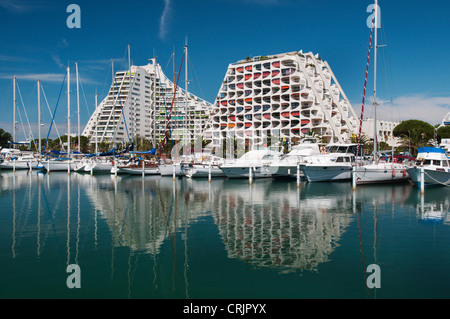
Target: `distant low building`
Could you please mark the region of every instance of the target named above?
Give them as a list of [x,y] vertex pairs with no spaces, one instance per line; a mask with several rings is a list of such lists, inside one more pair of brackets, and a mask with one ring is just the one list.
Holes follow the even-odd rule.
[[[393,136],[393,131],[395,127],[401,123],[400,121],[386,121],[377,119],[377,141],[386,143],[390,146],[395,147],[399,146],[400,140],[399,138]],[[362,133],[370,139],[373,140],[375,134],[374,125],[374,119],[367,119],[363,120],[362,127]]]

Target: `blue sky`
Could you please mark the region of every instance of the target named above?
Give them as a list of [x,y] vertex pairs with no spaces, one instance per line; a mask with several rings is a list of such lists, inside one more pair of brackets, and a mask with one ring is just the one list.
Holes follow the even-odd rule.
[[[41,79],[50,110],[55,108],[67,64],[75,74],[74,62],[78,63],[81,82],[80,113],[82,128],[94,109],[94,96],[96,91],[100,94],[99,101],[106,95],[111,79],[111,59],[116,70],[128,68],[127,45],[131,45],[132,64],[143,65],[155,55],[168,76],[172,76],[171,54],[175,51],[175,69],[179,68],[186,38],[189,46],[189,91],[213,103],[225,74],[228,64],[250,56],[274,54],[300,50],[317,53],[328,62],[356,112],[360,114],[370,29],[365,24],[370,14],[366,10],[373,0],[154,0],[149,1],[59,0],[0,0],[0,127],[12,133],[12,75],[17,76],[20,93],[19,106],[26,133],[28,130],[22,100],[30,123],[37,123],[37,104],[36,81]],[[379,47],[377,97],[383,104],[379,107],[378,118],[389,120],[419,119],[437,125],[450,110],[450,81],[448,77],[450,69],[450,40],[449,1],[399,0],[394,1],[380,0],[382,27],[379,31]],[[70,14],[65,11],[70,3],[78,4],[81,10],[81,29],[70,29],[65,22]],[[65,88],[55,117],[60,132],[65,132],[66,114]],[[373,91],[373,65],[370,66],[365,112],[366,117],[373,116],[370,101]],[[75,85],[72,77],[72,128],[74,132],[77,123]],[[46,104],[42,104],[42,117],[46,136],[51,118]],[[23,129],[19,125],[18,136],[23,136]]]

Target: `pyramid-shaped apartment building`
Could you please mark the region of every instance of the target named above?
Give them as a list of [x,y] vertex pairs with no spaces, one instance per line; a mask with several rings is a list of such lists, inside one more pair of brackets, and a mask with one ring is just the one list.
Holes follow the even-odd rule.
[[159,145],[169,131],[171,140],[190,140],[197,136],[201,136],[207,122],[211,104],[176,85],[163,72],[156,59],[150,59],[148,64],[143,66],[131,66],[129,70],[116,72],[108,94],[96,108],[83,131],[83,135],[89,138],[91,144],[106,142],[114,145],[131,143],[137,139],[145,139],[151,141],[153,146]]
[[359,126],[359,119],[338,82],[327,62],[312,53],[304,53],[300,51],[267,56],[259,56],[245,59],[229,65],[211,112],[211,116],[204,135],[205,139],[212,141],[214,147],[222,144],[225,138],[233,137],[241,141],[251,140],[254,145],[263,145],[268,137],[275,137],[295,143],[303,137],[311,135],[321,137],[323,143],[350,141],[351,134],[357,134]]

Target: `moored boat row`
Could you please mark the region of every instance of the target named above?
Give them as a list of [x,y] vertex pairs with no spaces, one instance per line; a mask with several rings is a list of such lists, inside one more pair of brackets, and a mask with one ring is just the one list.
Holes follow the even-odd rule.
[[17,169],[42,170],[49,172],[58,171],[74,171],[78,173],[88,173],[95,174],[99,173],[141,175],[182,176],[190,178],[222,177],[233,178],[285,178],[306,180],[312,182],[349,181],[355,180],[355,184],[361,185],[378,183],[411,182],[420,187],[423,175],[425,186],[434,186],[439,185],[450,186],[450,165],[448,156],[443,148],[431,147],[419,148],[418,156],[416,161],[381,160],[363,164],[355,155],[356,144],[330,144],[325,147],[313,142],[306,142],[292,147],[289,153],[285,154],[273,148],[256,148],[246,153],[238,159],[226,160],[208,153],[195,154],[190,157],[181,158],[177,161],[166,160],[158,163],[153,156],[150,160],[141,157],[121,158],[109,157],[41,159],[31,154],[3,157],[0,169],[5,170]]

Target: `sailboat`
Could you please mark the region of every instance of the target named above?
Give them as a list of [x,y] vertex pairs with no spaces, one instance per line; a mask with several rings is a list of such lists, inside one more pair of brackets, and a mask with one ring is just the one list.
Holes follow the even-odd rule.
[[[376,99],[377,81],[377,30],[379,26],[378,16],[378,0],[375,0],[375,3],[373,17],[373,27],[375,31],[374,42],[374,97],[373,104],[375,117],[374,120],[374,143],[373,162],[365,165],[358,166],[357,164],[355,174],[356,184],[390,183],[395,182],[404,182],[410,179],[406,171],[406,166],[400,163],[395,163],[393,155],[390,162],[378,160],[377,147],[377,122],[376,109],[377,103]],[[369,47],[369,58],[370,56],[370,45]],[[366,71],[366,82],[367,80],[367,69]],[[362,114],[361,117],[361,121],[360,126],[362,123]]]
[[[179,72],[177,81],[175,83],[175,69],[174,72],[174,90],[172,103],[171,107],[167,121],[166,128],[166,133],[161,144],[161,148],[160,153],[161,158],[159,164],[159,171],[161,176],[179,176],[179,177],[184,175],[181,168],[181,163],[182,161],[180,157],[176,158],[170,158],[166,156],[162,159],[162,152],[167,136],[167,132],[169,128],[170,122],[170,117],[172,113],[172,108],[175,108],[175,135],[176,133],[176,124],[177,120],[176,109],[176,96],[178,88],[178,80],[181,72]],[[186,96],[185,113],[186,115],[188,111],[188,107],[187,76],[187,62],[186,67],[185,75],[186,87],[185,92]],[[187,45],[185,45],[185,49],[180,67],[180,71],[185,55],[187,60]],[[174,55],[172,58],[174,64]],[[186,138],[185,136],[182,138]]]
[[130,159],[129,163],[125,164],[126,165],[117,166],[118,170],[118,173],[125,173],[133,175],[138,175],[142,174],[147,175],[158,175],[160,174],[158,166],[154,160],[149,160],[143,159],[139,157],[140,158],[136,158]]
[[[70,139],[70,67],[67,67],[67,116],[68,120],[67,125],[67,139],[68,137],[67,144],[67,157],[61,158],[51,159],[53,160],[47,159],[47,161],[42,161],[41,165],[47,172],[58,171],[67,171],[69,175],[72,170],[74,170],[78,160],[71,158],[71,154],[70,145],[71,144]],[[64,152],[59,152],[60,155],[64,154]]]
[[[26,151],[23,152],[17,149],[13,148],[10,149],[6,148],[2,148],[0,155],[0,169],[7,170],[27,170],[34,169],[38,168],[39,162],[39,157],[32,152]],[[15,115],[16,111],[16,78],[14,75],[13,80],[13,110],[14,114],[13,119],[14,123],[13,124],[14,129],[12,145],[22,144],[16,142],[16,133],[15,135],[16,127]],[[38,80],[38,112],[40,103],[39,88],[40,83]],[[40,137],[39,139],[39,146],[40,144]],[[40,118],[40,112],[39,115],[39,120]],[[40,129],[40,122],[39,127]],[[39,150],[40,152],[40,145]]]
[[26,154],[21,154],[18,156],[8,157],[1,163],[0,164],[0,169],[7,170],[14,170],[35,169],[38,167],[39,163],[38,159],[35,157],[30,153]]

